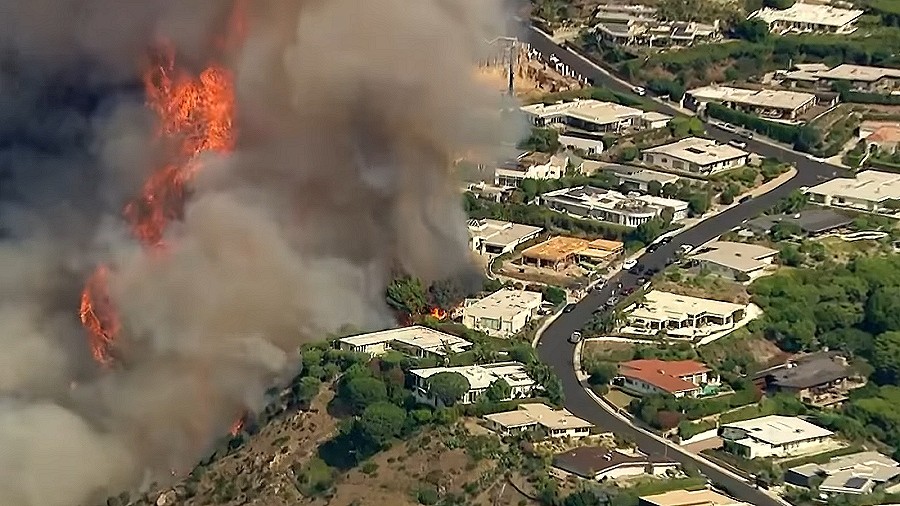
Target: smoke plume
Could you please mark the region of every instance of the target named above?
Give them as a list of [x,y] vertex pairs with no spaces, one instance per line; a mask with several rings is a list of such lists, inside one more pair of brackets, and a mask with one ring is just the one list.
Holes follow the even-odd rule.
[[[153,115],[146,109],[140,82],[149,46],[161,39],[172,41],[179,62],[196,74],[216,50],[218,36],[229,30],[230,1],[186,0],[0,0],[0,205],[0,468],[0,504],[7,506],[84,506],[118,491],[191,468],[244,409],[259,409],[265,390],[283,380],[296,365],[298,345],[346,328],[373,329],[392,324],[383,293],[392,273],[401,270],[428,280],[469,275],[464,219],[450,162],[473,145],[498,145],[519,136],[518,128],[500,117],[498,92],[475,85],[472,72],[486,41],[503,32],[502,6],[486,0],[305,0],[256,0],[246,3],[246,38],[224,63],[235,73],[237,148],[227,156],[205,155],[182,218],[166,229],[164,254],[154,254],[136,243],[122,217],[122,206],[161,163]],[[79,291],[99,263],[110,265],[109,291],[124,328],[115,346],[121,363],[107,371],[94,364],[78,316]]]

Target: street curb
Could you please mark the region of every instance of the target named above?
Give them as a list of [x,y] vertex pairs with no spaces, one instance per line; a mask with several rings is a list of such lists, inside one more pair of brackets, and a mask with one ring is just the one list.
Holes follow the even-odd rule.
[[531,344],[532,348],[536,348],[544,331],[562,314],[565,307],[564,304],[557,312],[547,318],[537,330]]

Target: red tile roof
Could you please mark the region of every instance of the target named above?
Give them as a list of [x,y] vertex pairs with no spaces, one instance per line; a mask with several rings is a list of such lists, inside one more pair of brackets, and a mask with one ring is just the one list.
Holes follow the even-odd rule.
[[676,393],[695,389],[699,386],[687,380],[680,379],[682,377],[711,371],[706,365],[692,360],[678,361],[667,361],[652,359],[640,359],[619,364],[619,372],[622,376],[642,381],[670,393]]

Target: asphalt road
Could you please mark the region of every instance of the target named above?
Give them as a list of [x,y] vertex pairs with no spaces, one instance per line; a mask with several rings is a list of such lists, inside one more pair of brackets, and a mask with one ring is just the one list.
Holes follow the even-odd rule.
[[[679,462],[696,466],[713,482],[739,499],[758,506],[779,506],[783,504],[751,485],[732,477],[678,449],[671,448],[619,418],[600,405],[584,390],[575,373],[573,359],[575,345],[568,342],[568,337],[590,320],[594,311],[609,298],[614,287],[621,281],[623,288],[636,287],[638,276],[623,272],[614,276],[602,290],[593,291],[577,304],[571,312],[562,314],[544,331],[538,344],[538,353],[542,361],[550,365],[561,379],[565,391],[567,408],[575,414],[592,422],[603,429],[629,436],[646,452],[664,454]],[[743,222],[760,214],[795,189],[805,186],[811,186],[844,173],[840,168],[812,160],[802,154],[758,140],[740,139],[747,143],[747,150],[794,164],[798,170],[797,175],[770,192],[733,207],[673,237],[671,242],[640,258],[639,262],[649,267],[663,268],[667,259],[675,255],[677,249],[684,244],[698,246],[738,226]],[[554,43],[534,28],[528,31],[528,42],[546,58],[553,54],[575,71],[591,80],[594,86],[601,86],[620,92],[631,93],[631,87],[614,79],[602,70]],[[738,135],[707,124],[708,136],[722,142],[739,139]],[[677,114],[676,109],[656,102],[656,110],[669,115]]]

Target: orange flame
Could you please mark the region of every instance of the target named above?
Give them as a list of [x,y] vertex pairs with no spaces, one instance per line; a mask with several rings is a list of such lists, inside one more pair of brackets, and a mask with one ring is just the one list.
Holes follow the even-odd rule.
[[[144,247],[162,249],[165,230],[170,222],[181,218],[188,193],[188,185],[203,166],[200,155],[207,152],[228,153],[234,149],[235,137],[233,126],[235,114],[235,93],[232,73],[219,64],[212,64],[195,77],[175,66],[175,48],[164,43],[154,55],[154,62],[143,76],[148,107],[158,116],[160,136],[172,152],[171,161],[152,174],[143,185],[140,195],[125,206],[123,213],[134,235]],[[116,309],[109,299],[107,285],[108,267],[101,265],[90,277],[82,293],[80,314],[82,323],[88,333],[93,355],[98,364],[108,365],[111,360],[110,350],[120,331],[120,324]],[[243,12],[246,0],[237,0],[229,25],[242,40],[246,27]]]
[[445,320],[448,316],[448,312],[439,307],[435,307],[431,309],[430,314],[433,317],[439,320]]
[[234,421],[229,431],[230,435],[233,437],[237,436],[243,430],[245,423],[245,415],[243,415]]

